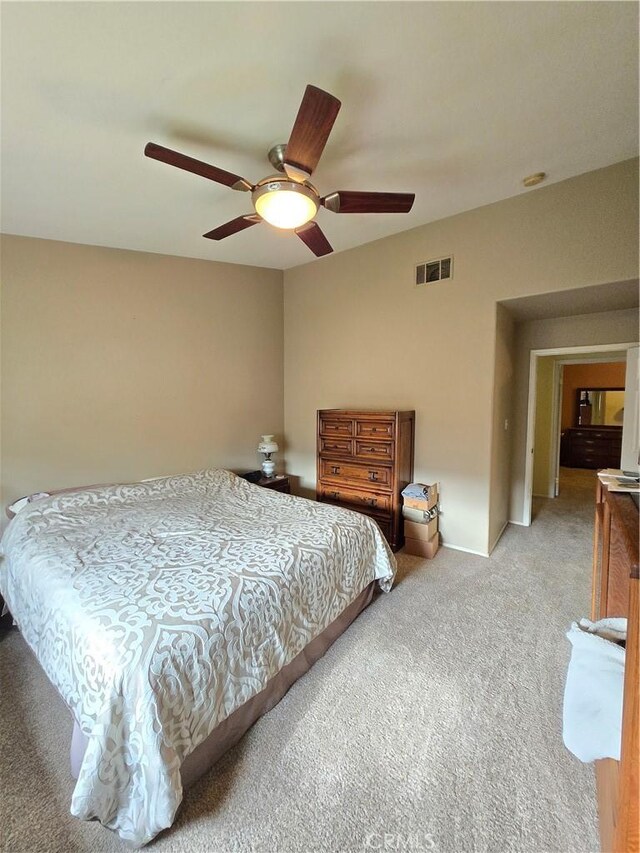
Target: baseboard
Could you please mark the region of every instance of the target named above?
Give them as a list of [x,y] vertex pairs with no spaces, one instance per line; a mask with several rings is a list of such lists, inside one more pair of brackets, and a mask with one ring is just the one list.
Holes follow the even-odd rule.
[[512,524],[520,526],[527,527],[531,526],[531,525],[524,522],[520,520],[520,521],[509,519],[508,524]]
[[497,545],[508,525],[509,521],[507,519],[499,532],[496,537],[493,543],[489,548],[489,556]]
[[442,547],[447,548],[454,550],[472,554],[486,558],[490,555],[486,552],[482,552],[477,550],[455,545],[449,543],[441,542]]

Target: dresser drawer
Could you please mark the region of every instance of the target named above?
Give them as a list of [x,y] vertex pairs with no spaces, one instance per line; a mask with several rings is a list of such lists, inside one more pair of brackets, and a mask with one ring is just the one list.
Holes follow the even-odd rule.
[[606,454],[599,451],[598,452],[586,453],[574,456],[573,461],[575,467],[579,467],[593,469],[610,468],[608,467],[618,468],[620,463],[620,456],[613,454]]
[[355,439],[355,454],[356,458],[389,461],[393,461],[394,449],[394,444],[391,442],[385,442],[360,439]]
[[393,541],[393,526],[391,521],[386,518],[379,516],[373,511],[369,510],[364,507],[359,507],[355,505],[348,505],[337,502],[331,502],[335,505],[366,515],[374,521],[376,522],[386,540],[391,544]]
[[607,436],[606,431],[601,431],[593,429],[572,429],[572,434],[574,438],[579,439],[595,439],[593,438],[601,439]]
[[586,450],[597,447],[599,448],[608,444],[600,440],[596,440],[595,438],[591,438],[575,437],[573,441],[573,446],[575,449]]
[[325,483],[319,487],[319,496],[322,501],[343,506],[350,509],[365,509],[372,512],[390,513],[392,508],[392,501],[390,495],[370,493],[364,490],[348,489],[338,486],[334,486]]
[[351,483],[357,486],[359,485],[376,486],[386,488],[391,488],[392,480],[392,468],[373,463],[368,465],[360,465],[349,462],[335,462],[325,459],[320,459],[320,479],[338,482]]
[[622,437],[620,431],[605,432],[580,430],[581,431],[574,431],[571,437],[574,446],[620,446]]
[[355,434],[357,438],[393,439],[394,435],[394,420],[387,421],[375,420],[357,420],[355,427]]
[[586,460],[596,462],[609,458],[609,454],[608,454],[599,448],[594,450],[584,450],[577,454],[576,453],[576,458],[580,460]]
[[322,417],[320,420],[320,433],[324,436],[351,436],[353,433],[353,423],[351,419],[344,419],[328,417]]
[[352,443],[351,439],[331,436],[326,437],[320,436],[320,453],[323,455],[329,455],[352,456]]

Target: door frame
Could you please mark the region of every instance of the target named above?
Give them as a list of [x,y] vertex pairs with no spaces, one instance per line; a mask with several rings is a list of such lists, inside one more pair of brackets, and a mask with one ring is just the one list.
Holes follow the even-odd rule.
[[[567,356],[569,364],[573,361],[570,356],[587,356],[601,353],[625,351],[638,345],[638,341],[621,343],[540,349],[530,350],[529,382],[528,391],[526,436],[526,457],[525,464],[523,526],[530,526],[532,513],[534,448],[538,358],[549,356]],[[554,383],[554,403],[552,417],[554,433],[557,419],[560,415],[561,406],[557,404],[556,388]],[[559,462],[559,431],[551,447],[551,458],[557,457]],[[586,362],[593,360],[594,362],[603,361],[602,357],[591,359],[587,358],[582,359]],[[558,371],[556,365],[553,372]],[[554,376],[555,383],[558,376]]]
[[557,360],[554,364],[553,389],[551,424],[553,432],[551,440],[551,448],[550,459],[553,467],[551,474],[553,497],[557,497],[559,493],[560,441],[562,418],[562,410],[564,375],[564,367],[566,363],[572,363],[562,360]]

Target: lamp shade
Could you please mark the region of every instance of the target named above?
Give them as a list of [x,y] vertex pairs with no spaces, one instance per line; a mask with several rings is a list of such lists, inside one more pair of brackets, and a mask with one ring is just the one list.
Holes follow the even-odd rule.
[[266,453],[270,454],[278,451],[278,444],[273,440],[275,436],[271,435],[263,435],[257,449],[261,453]]

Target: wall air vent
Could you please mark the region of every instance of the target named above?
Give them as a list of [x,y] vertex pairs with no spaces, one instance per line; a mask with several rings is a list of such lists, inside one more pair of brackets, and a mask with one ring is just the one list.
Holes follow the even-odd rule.
[[423,263],[417,264],[415,270],[415,282],[416,286],[430,284],[439,281],[452,279],[453,275],[453,261],[452,256],[431,260]]

